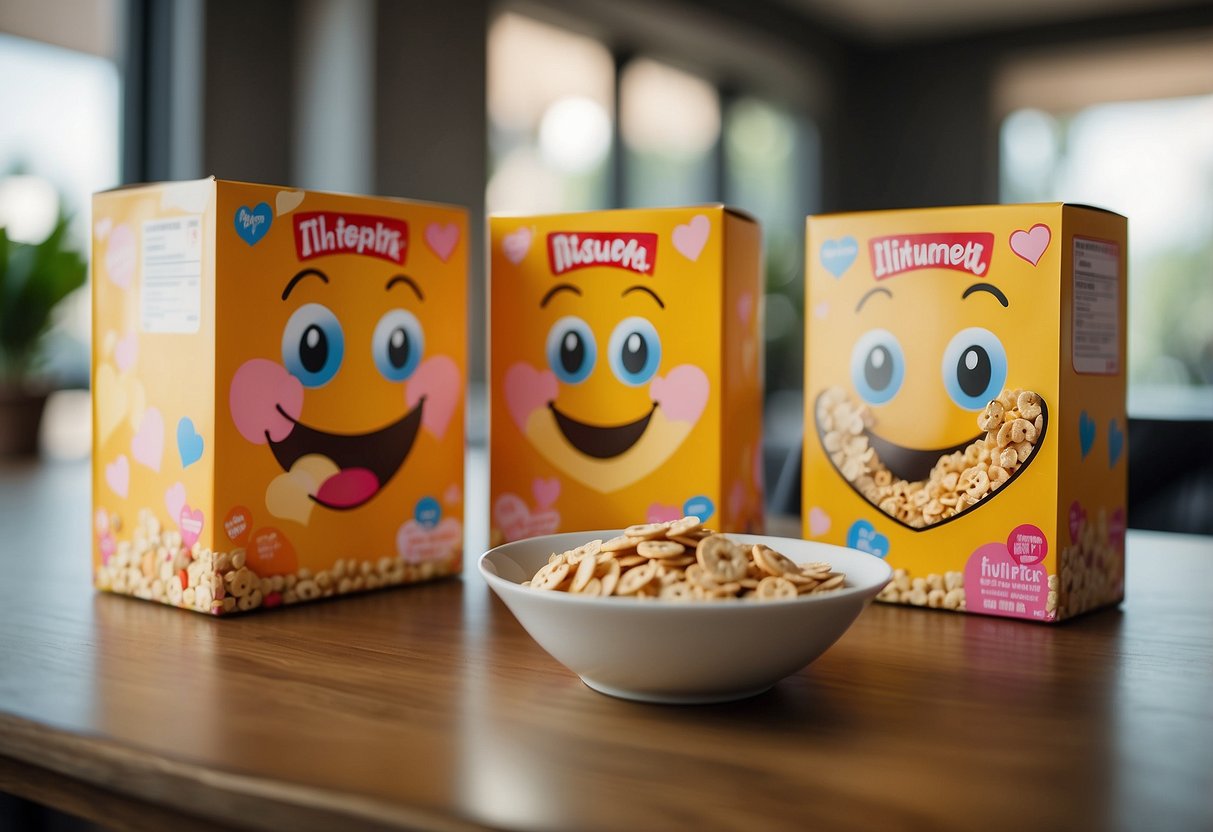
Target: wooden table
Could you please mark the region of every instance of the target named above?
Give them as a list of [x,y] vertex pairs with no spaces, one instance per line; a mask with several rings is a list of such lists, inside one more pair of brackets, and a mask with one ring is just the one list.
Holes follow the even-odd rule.
[[1129,539],[1129,600],[1124,607],[1056,627],[922,610],[872,607],[824,658],[755,699],[719,706],[675,707],[634,704],[594,693],[537,647],[472,571],[464,579],[228,620],[216,620],[125,598],[94,594],[89,586],[87,478],[83,465],[0,468],[0,788],[94,820],[137,829],[238,827],[318,830],[394,827],[556,830],[689,828],[766,829],[1213,829],[1213,544],[1207,539],[1132,532]]

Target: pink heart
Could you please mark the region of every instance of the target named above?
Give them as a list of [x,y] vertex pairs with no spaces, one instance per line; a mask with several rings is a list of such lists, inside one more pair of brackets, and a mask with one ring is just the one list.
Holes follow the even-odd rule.
[[443,262],[447,262],[459,241],[460,233],[459,225],[452,223],[445,224],[430,223],[426,228],[424,237],[427,245]]
[[424,396],[425,402],[421,424],[439,440],[443,438],[460,398],[462,387],[462,375],[456,362],[448,356],[437,355],[423,361],[406,384],[405,399],[408,407],[413,408]]
[[540,371],[525,363],[518,363],[507,369],[503,384],[507,406],[513,420],[520,430],[525,434],[527,420],[534,411],[546,408],[549,402],[555,400],[558,390],[555,375],[549,370]]
[[532,242],[533,233],[531,229],[524,227],[504,236],[502,240],[502,249],[507,259],[516,266],[524,259],[528,252]]
[[294,419],[299,419],[302,410],[304,391],[302,384],[281,365],[267,359],[251,359],[239,367],[233,377],[229,392],[229,409],[237,429],[246,440],[255,444],[266,444],[267,439],[277,442],[287,438],[294,426]]
[[138,342],[136,333],[132,332],[117,341],[114,350],[115,363],[120,371],[127,372],[134,364],[137,356]]
[[200,536],[204,523],[203,512],[199,509],[192,509],[188,504],[183,506],[178,516],[178,524],[182,538],[182,543],[185,548],[191,548]]
[[831,520],[828,514],[824,510],[815,506],[810,509],[809,516],[809,530],[811,536],[820,536],[828,532],[831,526]]
[[646,512],[646,523],[658,523],[671,522],[680,519],[683,515],[680,507],[655,503],[651,503]]
[[396,540],[398,556],[408,563],[418,563],[430,561],[445,561],[457,554],[462,547],[462,526],[456,519],[447,517],[432,528],[426,528],[414,519],[407,521],[398,531]]
[[137,254],[135,234],[129,225],[122,224],[113,228],[108,239],[104,261],[107,275],[113,283],[124,289],[128,288],[134,275]]
[[561,481],[555,477],[546,479],[537,477],[533,480],[532,489],[537,508],[544,510],[551,508],[561,492]]
[[512,493],[501,494],[494,504],[492,514],[496,526],[501,529],[508,542],[535,536],[554,533],[559,528],[560,516],[556,511],[549,509],[532,513],[522,498]]
[[125,455],[119,455],[115,461],[107,465],[105,471],[105,478],[108,485],[119,497],[126,498],[129,492],[130,465],[128,459]]
[[132,454],[135,460],[159,473],[162,458],[164,441],[164,423],[160,412],[157,408],[151,407],[144,412],[138,430],[132,440]]
[[751,312],[753,311],[753,297],[750,293],[746,292],[739,296],[737,302],[738,314],[741,322],[746,325],[749,321]]
[[699,368],[693,365],[679,365],[664,376],[655,378],[650,386],[650,395],[661,407],[667,417],[673,420],[693,423],[697,422],[707,402],[709,391],[709,382],[705,373]]
[[101,556],[102,565],[107,565],[110,558],[116,550],[116,542],[113,536],[107,532],[98,539],[98,549]]
[[692,261],[696,261],[700,255],[709,237],[711,226],[710,220],[704,215],[695,215],[688,224],[676,226],[673,232],[673,244],[676,250]]
[[168,516],[175,519],[180,517],[185,506],[187,497],[185,485],[180,482],[176,482],[166,490],[165,497],[165,504],[168,511]]
[[1049,227],[1043,224],[1034,224],[1030,230],[1017,230],[1010,235],[1010,247],[1016,255],[1036,266],[1047,248],[1051,240],[1051,233]]
[[1072,502],[1069,511],[1069,530],[1071,542],[1076,543],[1078,542],[1087,517],[1087,513],[1081,504],[1076,500]]

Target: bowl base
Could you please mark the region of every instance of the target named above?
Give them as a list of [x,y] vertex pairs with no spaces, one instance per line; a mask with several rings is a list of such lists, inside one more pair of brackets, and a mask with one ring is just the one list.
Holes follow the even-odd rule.
[[585,685],[596,691],[612,697],[633,701],[656,704],[710,704],[734,701],[754,697],[771,689],[775,684],[769,684],[750,689],[697,694],[669,694],[626,690],[602,683],[582,676],[581,679]]

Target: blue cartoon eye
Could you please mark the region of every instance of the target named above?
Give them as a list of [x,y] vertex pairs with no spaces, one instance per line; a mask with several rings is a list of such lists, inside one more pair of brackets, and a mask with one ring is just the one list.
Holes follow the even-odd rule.
[[627,385],[636,386],[647,382],[654,376],[660,364],[661,356],[661,342],[655,327],[646,319],[639,317],[629,317],[620,322],[613,331],[608,346],[608,353],[611,369],[618,379]]
[[567,316],[557,320],[549,332],[546,344],[546,353],[549,365],[560,381],[569,384],[576,384],[585,380],[593,369],[596,361],[596,343],[589,325],[583,320],[574,316]]
[[951,399],[962,408],[972,411],[979,411],[1001,392],[1007,376],[1007,355],[999,339],[990,330],[975,327],[960,331],[948,343],[942,359],[942,373],[944,385]]
[[281,348],[284,367],[306,387],[319,387],[329,382],[337,372],[342,362],[344,346],[343,332],[337,318],[331,310],[321,304],[309,303],[300,307],[292,314],[284,328]]
[[393,309],[384,314],[377,324],[372,336],[372,355],[375,365],[383,376],[390,381],[398,382],[406,380],[413,374],[421,360],[424,349],[424,333],[420,323],[412,313],[403,309]]
[[851,377],[855,389],[866,402],[873,405],[885,404],[897,394],[904,380],[905,364],[903,351],[899,342],[891,332],[883,329],[874,329],[862,334],[853,348],[851,360]]

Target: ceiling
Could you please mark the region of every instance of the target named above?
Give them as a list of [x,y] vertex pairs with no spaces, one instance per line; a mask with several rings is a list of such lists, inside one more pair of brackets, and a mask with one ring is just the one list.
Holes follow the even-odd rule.
[[1161,10],[1192,5],[1190,0],[776,0],[779,4],[814,20],[822,21],[856,37],[873,41],[890,42],[1031,27],[1035,25],[1060,23],[1093,17]]

